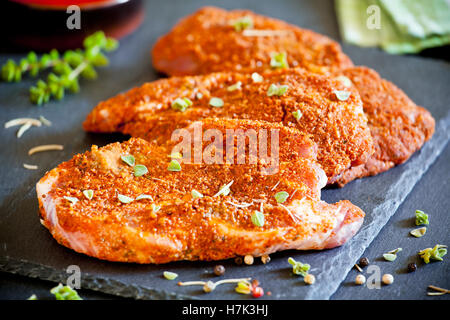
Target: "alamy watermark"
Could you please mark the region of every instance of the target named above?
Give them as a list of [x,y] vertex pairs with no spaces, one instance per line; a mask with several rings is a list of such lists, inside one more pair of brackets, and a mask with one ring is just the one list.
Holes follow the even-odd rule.
[[279,129],[267,129],[263,128],[255,129],[225,129],[225,133],[221,130],[212,128],[203,130],[201,121],[188,128],[177,129],[173,132],[171,137],[172,141],[176,142],[180,140],[172,149],[172,154],[181,154],[183,163],[200,164],[248,164],[252,165],[261,164],[261,174],[265,175],[276,174],[279,169]]
[[66,12],[66,13],[71,15],[66,19],[66,25],[69,30],[77,29],[81,29],[81,10],[79,6],[75,5],[71,5],[67,7]]

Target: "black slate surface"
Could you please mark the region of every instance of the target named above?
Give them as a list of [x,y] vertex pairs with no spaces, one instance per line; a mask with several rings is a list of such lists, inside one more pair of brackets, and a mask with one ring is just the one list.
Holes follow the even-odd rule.
[[[93,144],[103,145],[109,142],[127,139],[119,135],[96,135],[84,133],[81,128],[82,120],[97,102],[132,87],[157,78],[157,74],[152,70],[149,58],[149,50],[158,36],[168,31],[179,18],[208,3],[204,1],[173,1],[167,2],[147,1],[146,6],[146,19],[138,31],[121,42],[121,49],[111,55],[111,66],[99,72],[99,80],[91,83],[84,82],[81,94],[68,96],[61,102],[53,102],[40,109],[29,104],[27,88],[34,82],[29,80],[19,84],[0,84],[1,122],[21,116],[38,117],[42,114],[55,123],[50,128],[32,128],[20,140],[16,139],[14,129],[5,130],[2,136],[3,145],[8,147],[1,152],[0,191],[0,270],[61,282],[68,276],[64,270],[68,265],[77,264],[82,269],[82,287],[125,296],[139,298],[180,298],[225,299],[247,298],[234,293],[232,285],[220,287],[211,294],[204,295],[199,287],[178,287],[175,282],[164,280],[161,275],[164,270],[177,271],[180,280],[214,279],[211,272],[214,263],[196,262],[182,262],[159,266],[146,266],[104,262],[75,253],[58,245],[39,223],[34,185],[45,172],[61,162],[69,159],[76,153],[85,151]],[[259,263],[250,267],[237,267],[230,261],[223,262],[227,270],[227,277],[251,276],[260,280],[266,290],[271,290],[273,299],[328,299],[336,290],[354,264],[405,199],[414,186],[443,150],[450,137],[450,122],[448,90],[450,77],[449,63],[409,56],[391,56],[375,49],[364,49],[343,45],[344,50],[355,63],[372,67],[405,91],[415,102],[428,108],[436,119],[436,133],[432,140],[405,164],[378,176],[353,182],[344,188],[325,190],[322,197],[329,202],[347,198],[367,212],[363,228],[353,239],[341,248],[320,252],[284,252],[273,255],[271,264],[263,265]],[[312,2],[284,1],[279,2],[247,1],[214,1],[215,5],[227,8],[248,8],[260,13],[284,19],[292,23],[338,38],[337,28],[331,3],[327,1]],[[314,286],[307,287],[292,275],[286,260],[290,256],[311,264],[318,281]],[[58,143],[65,145],[65,151],[26,156],[26,152],[32,145]],[[389,248],[406,236],[400,232],[388,235]],[[40,165],[38,171],[29,171],[22,168],[23,162]],[[440,183],[436,182],[427,192],[440,193]],[[446,213],[438,210],[435,221],[445,221]],[[0,62],[10,57],[17,59],[21,56],[2,54]],[[448,244],[448,231],[442,240]],[[441,177],[448,181],[448,170]]]

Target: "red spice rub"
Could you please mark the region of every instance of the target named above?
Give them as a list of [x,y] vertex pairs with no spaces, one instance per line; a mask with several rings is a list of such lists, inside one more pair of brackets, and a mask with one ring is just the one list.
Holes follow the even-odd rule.
[[[181,172],[168,171],[172,145],[158,146],[141,139],[133,138],[123,143],[114,143],[101,148],[93,146],[90,152],[78,155],[47,173],[36,185],[42,222],[59,243],[76,251],[105,260],[144,263],[163,263],[180,260],[219,260],[247,254],[257,256],[287,249],[321,249],[339,246],[356,233],[363,221],[364,213],[357,207],[345,200],[331,205],[320,200],[320,189],[325,184],[323,171],[314,159],[316,147],[308,136],[276,124],[235,120],[207,120],[206,128],[238,128],[241,121],[245,128],[280,130],[280,165],[277,174],[261,175],[260,168],[265,164],[190,164],[181,160]],[[121,155],[133,155],[137,163],[148,167],[148,173],[138,177],[134,176],[132,167],[121,160]],[[141,194],[150,195],[152,199],[135,200],[129,203],[119,202],[118,194],[136,199]],[[264,212],[264,226],[258,226],[253,223],[251,217],[256,211]],[[278,191],[287,191],[290,196],[281,206],[274,197]],[[222,186],[231,182],[230,193],[215,196]],[[82,194],[83,190],[93,190],[93,197],[89,200]],[[199,192],[204,196],[196,199],[191,195],[192,189]],[[73,197],[79,200],[74,204],[63,197]],[[290,150],[289,146],[297,145],[297,151]]]
[[[192,75],[203,74],[220,71],[261,72],[270,68],[271,52],[285,52],[290,67],[302,67],[314,72],[323,73],[334,72],[353,65],[350,59],[342,52],[339,44],[327,37],[309,30],[303,29],[279,20],[259,15],[247,10],[238,10],[228,11],[213,7],[206,7],[182,19],[170,32],[159,39],[152,50],[153,64],[157,70],[170,75]],[[233,26],[233,22],[244,17],[250,18],[253,23],[253,28],[241,31],[236,31]],[[246,32],[258,31],[263,30],[281,32],[277,35],[265,36],[247,36]]]
[[381,78],[375,71],[365,67],[352,67],[343,72],[353,83],[359,91],[363,104],[364,112],[368,118],[368,123],[374,142],[375,152],[365,164],[353,167],[346,171],[336,182],[341,186],[357,178],[374,175],[385,171],[396,165],[403,163],[428,140],[430,139],[434,132],[435,122],[429,111],[417,105],[407,97],[405,93],[392,83]]
[[[228,73],[216,73],[202,76],[188,77],[175,77],[151,82],[102,102],[89,114],[83,125],[86,131],[101,132],[120,132],[160,143],[168,141],[175,129],[184,127],[195,121],[208,117],[261,120],[282,123],[287,126],[296,128],[305,133],[310,134],[318,145],[318,159],[332,184],[338,175],[351,166],[365,163],[373,151],[372,141],[365,116],[362,110],[362,103],[355,88],[347,88],[339,81],[328,77],[310,73],[300,68],[293,68],[263,73],[264,80],[255,83],[250,74]],[[188,97],[194,104],[185,111],[174,110],[171,106],[174,99]],[[271,84],[288,86],[286,93],[281,96],[268,96],[267,92]],[[351,95],[344,101],[340,101],[336,95],[335,90],[347,90]],[[211,97],[220,97],[225,104],[221,107],[214,107],[209,104]],[[227,87],[240,82],[240,89],[229,91]],[[293,114],[297,110],[301,116],[297,121]]]

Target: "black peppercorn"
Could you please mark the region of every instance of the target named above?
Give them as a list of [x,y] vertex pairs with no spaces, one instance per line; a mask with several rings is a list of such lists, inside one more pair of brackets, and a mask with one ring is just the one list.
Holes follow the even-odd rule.
[[243,261],[242,257],[236,257],[234,260],[237,265],[241,265],[243,262]]
[[361,258],[359,261],[358,265],[362,268],[364,268],[369,265],[369,259],[368,259],[364,257],[365,258]]
[[414,263],[409,263],[407,268],[408,272],[415,272],[417,268],[417,265]]
[[224,274],[225,272],[225,267],[222,265],[216,265],[214,268],[214,273],[216,276],[220,276]]

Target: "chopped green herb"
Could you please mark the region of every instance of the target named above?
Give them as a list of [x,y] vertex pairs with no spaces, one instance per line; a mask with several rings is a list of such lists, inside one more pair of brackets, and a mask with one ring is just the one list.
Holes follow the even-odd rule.
[[126,204],[130,203],[130,202],[134,201],[134,199],[130,197],[120,194],[118,194],[118,200],[123,203]]
[[144,175],[149,172],[148,171],[147,167],[144,165],[142,165],[138,164],[140,165],[135,165],[133,169],[134,171],[134,175],[135,177],[139,177]]
[[199,198],[203,198],[203,194],[202,194],[196,190],[194,188],[191,192],[191,195],[193,199]]
[[212,97],[209,102],[209,106],[210,105],[214,107],[223,107],[224,103],[224,102],[221,98],[213,97]]
[[288,263],[292,265],[293,267],[293,273],[297,275],[300,275],[304,277],[308,274],[308,272],[310,269],[310,265],[308,264],[304,264],[300,262],[295,261],[292,257],[288,258]]
[[154,213],[158,212],[161,208],[161,206],[153,204],[152,205],[152,210]]
[[421,227],[423,228],[418,228],[411,231],[410,232],[411,235],[418,238],[423,236],[426,233],[427,229],[426,227]]
[[76,204],[78,201],[79,200],[75,197],[64,196],[63,198],[69,201],[73,204]]
[[447,246],[445,245],[441,245],[437,244],[434,248],[427,248],[419,252],[419,256],[424,260],[424,262],[428,264],[430,261],[430,259],[439,261],[443,261],[442,257],[446,255],[447,253]]
[[387,253],[383,254],[384,259],[388,261],[394,261],[397,257],[397,255],[395,254],[394,254]]
[[164,270],[163,275],[167,280],[173,280],[177,278],[178,276],[178,274],[172,272],[166,271],[165,272]]
[[275,194],[275,198],[278,204],[279,203],[284,203],[287,199],[289,197],[289,193],[288,193],[285,191],[280,191]]
[[242,83],[243,82],[239,81],[234,84],[227,87],[227,91],[231,92],[236,90],[240,90],[241,88]]
[[257,72],[253,72],[251,76],[254,83],[259,83],[263,81],[263,77],[259,74]]
[[121,155],[121,160],[130,166],[134,166],[135,164],[135,158],[131,155],[123,155],[122,157]]
[[342,101],[346,101],[349,97],[351,93],[352,92],[350,92],[343,90],[334,90],[334,93],[339,100]]
[[54,294],[57,301],[58,300],[83,300],[78,294],[75,290],[68,286],[63,286],[61,283],[57,286],[50,290],[50,293]]
[[302,112],[299,110],[295,110],[297,111],[292,112],[292,114],[296,120],[299,120],[302,116]]
[[271,54],[270,66],[274,69],[278,69],[289,68],[288,62],[287,60],[287,56],[285,52],[281,52],[279,53],[275,52]]
[[179,111],[183,112],[194,103],[188,98],[184,97],[185,98],[178,98],[173,101],[171,105],[172,108]]
[[93,198],[94,192],[95,191],[88,189],[90,190],[85,190],[83,191],[83,195],[89,200],[91,200]]
[[153,201],[153,198],[149,195],[145,194],[141,194],[135,198],[136,202],[138,200],[148,199]]
[[173,158],[169,164],[168,169],[169,171],[173,171],[176,172],[181,171],[181,166],[179,162],[176,160],[174,159]]
[[239,281],[235,289],[236,292],[242,294],[250,294],[251,292],[251,285],[249,282],[245,281]]
[[264,219],[264,215],[263,213],[259,211],[255,211],[251,216],[251,220],[254,225],[258,227],[263,227],[265,221]]
[[281,96],[286,93],[287,89],[288,91],[288,86],[286,85],[282,85],[278,86],[274,84],[271,84],[267,92],[267,96],[272,96],[276,95],[277,96]]
[[416,210],[415,214],[416,218],[415,223],[417,224],[415,225],[420,225],[424,224],[425,225],[429,225],[429,218],[427,214],[420,210]]
[[30,296],[27,300],[38,300],[36,295],[34,294]]
[[220,195],[224,195],[225,196],[229,195],[230,191],[230,187],[234,182],[234,180],[231,181],[231,182],[227,184],[222,186],[219,190],[214,196],[215,197],[216,197]]
[[182,159],[183,157],[181,153],[179,152],[172,152],[169,156],[170,158],[175,159]]
[[336,78],[336,80],[340,81],[345,87],[350,87],[352,86],[352,82],[348,77],[341,75]]
[[231,25],[233,26],[236,32],[240,32],[243,30],[253,28],[253,19],[249,16],[245,16],[241,18],[233,21],[232,21]]
[[396,254],[402,251],[402,248],[398,248],[393,250],[392,250],[387,253],[391,254]]

